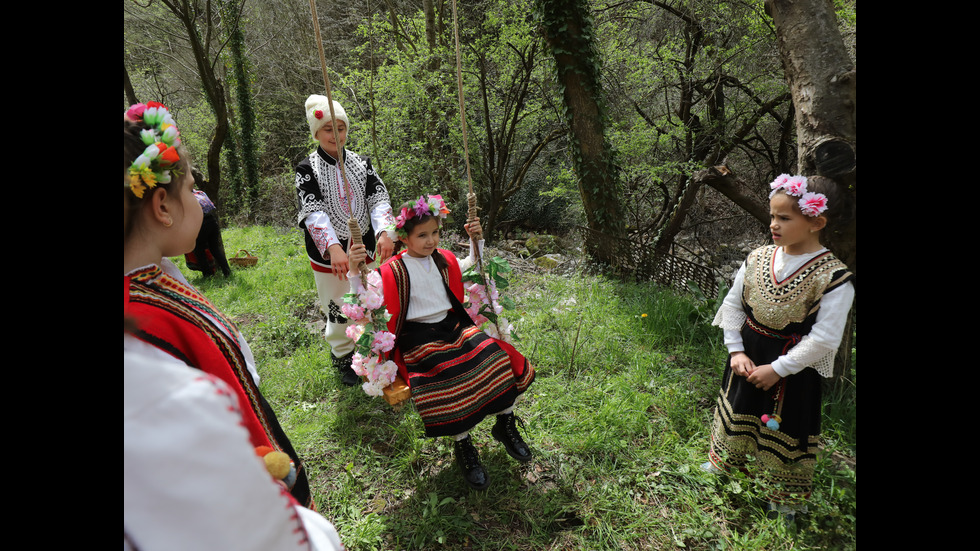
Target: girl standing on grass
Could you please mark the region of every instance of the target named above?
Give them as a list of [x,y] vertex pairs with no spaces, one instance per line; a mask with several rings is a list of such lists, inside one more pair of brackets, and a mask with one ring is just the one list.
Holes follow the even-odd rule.
[[313,507],[306,471],[270,406],[259,391],[259,378],[250,348],[236,326],[187,281],[178,268],[167,257],[179,256],[193,250],[203,217],[202,208],[193,192],[194,183],[187,154],[180,142],[179,133],[167,108],[156,102],[131,106],[124,116],[124,169],[126,173],[124,191],[124,312],[136,327],[125,336],[124,349],[154,358],[175,359],[220,379],[235,391],[252,445],[283,452],[291,458],[292,470],[285,482],[293,497],[304,507]]
[[821,418],[821,377],[832,377],[834,358],[842,337],[855,292],[852,272],[821,243],[821,235],[837,226],[853,213],[849,195],[829,178],[780,175],[771,185],[770,206],[770,227],[773,243],[752,251],[736,274],[734,283],[712,323],[722,328],[729,354],[714,415],[709,461],[701,466],[710,472],[744,471],[751,455],[774,490],[767,507],[790,520],[811,492]]
[[[389,315],[388,330],[396,337],[392,355],[400,374],[410,387],[413,401],[423,420],[427,437],[453,436],[456,461],[471,488],[483,490],[490,483],[468,432],[487,416],[497,415],[491,435],[503,444],[509,455],[522,462],[531,460],[531,452],[517,430],[514,403],[533,381],[535,372],[530,363],[508,343],[492,338],[477,328],[463,306],[462,272],[474,264],[474,250],[466,259],[458,260],[452,252],[438,248],[441,222],[449,212],[440,196],[421,196],[419,200],[403,204],[396,219],[398,242],[406,248],[378,268],[383,286],[383,298]],[[351,248],[349,276],[353,293],[357,293],[362,283],[355,269],[365,258],[365,246],[357,244]],[[463,227],[482,247],[482,231],[478,219]]]

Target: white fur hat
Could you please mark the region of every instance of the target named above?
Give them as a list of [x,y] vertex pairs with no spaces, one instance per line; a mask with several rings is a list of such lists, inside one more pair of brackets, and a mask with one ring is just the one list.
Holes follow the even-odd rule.
[[[316,141],[316,132],[330,120],[330,111],[327,97],[320,95],[310,95],[305,103],[306,116],[310,127],[311,135]],[[334,115],[336,119],[342,121],[350,128],[350,123],[343,107],[334,99],[333,104]]]

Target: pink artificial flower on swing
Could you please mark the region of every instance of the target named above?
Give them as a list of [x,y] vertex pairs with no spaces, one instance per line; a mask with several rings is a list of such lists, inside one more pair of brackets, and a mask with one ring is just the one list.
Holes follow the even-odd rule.
[[395,335],[387,331],[377,331],[374,336],[374,340],[372,346],[372,352],[379,354],[390,351],[394,347],[395,341]]

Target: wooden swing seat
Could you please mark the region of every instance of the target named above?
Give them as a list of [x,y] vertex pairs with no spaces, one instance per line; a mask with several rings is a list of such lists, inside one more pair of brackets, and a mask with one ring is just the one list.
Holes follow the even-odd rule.
[[383,391],[385,400],[397,410],[401,408],[403,402],[411,398],[411,389],[400,375],[397,375],[391,385],[387,386]]

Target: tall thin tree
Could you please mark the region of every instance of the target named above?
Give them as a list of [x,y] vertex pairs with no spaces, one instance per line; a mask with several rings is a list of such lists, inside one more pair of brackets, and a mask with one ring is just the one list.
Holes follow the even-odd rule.
[[586,244],[587,251],[594,260],[612,266],[617,262],[618,243],[625,233],[625,224],[622,216],[619,171],[614,160],[613,149],[605,134],[607,116],[599,68],[600,62],[594,42],[591,11],[587,0],[536,0],[535,5],[545,39],[554,58],[557,80],[562,90],[572,149],[573,162],[589,229]]

